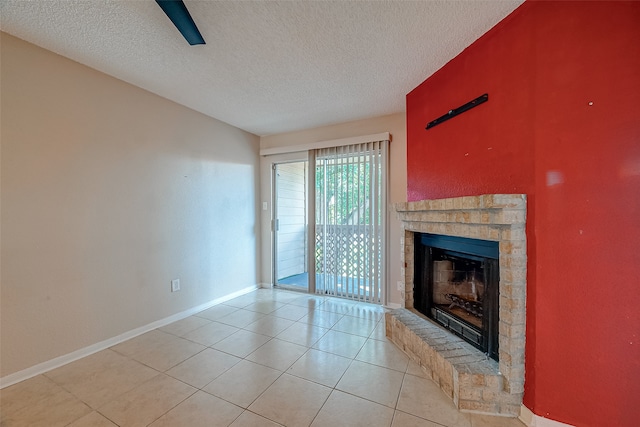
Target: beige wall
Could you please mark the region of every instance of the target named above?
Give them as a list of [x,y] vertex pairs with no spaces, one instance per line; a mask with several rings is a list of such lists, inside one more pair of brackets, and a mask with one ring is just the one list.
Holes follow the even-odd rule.
[[[2,33],[1,66],[1,198],[1,377],[5,376],[257,284],[259,263],[257,193],[259,174],[258,137],[201,114],[8,35]],[[183,291],[170,293],[170,280],[179,277]]]
[[[292,146],[317,142],[386,132],[390,132],[392,136],[392,141],[390,145],[390,179],[389,198],[391,203],[406,201],[406,124],[404,112],[380,117],[344,123],[301,131],[262,137],[259,144],[262,149],[280,147]],[[400,272],[401,265],[400,260],[401,247],[400,242],[400,224],[394,213],[390,211],[389,254],[389,287],[390,303],[397,304],[403,304],[404,297],[397,289],[396,283],[402,279]],[[261,275],[263,283],[272,283],[271,258],[271,247],[270,216],[267,211],[262,211],[262,264]],[[263,157],[262,163],[261,196],[263,202],[271,203],[271,189],[269,157]],[[295,158],[297,154],[292,154],[288,158]]]

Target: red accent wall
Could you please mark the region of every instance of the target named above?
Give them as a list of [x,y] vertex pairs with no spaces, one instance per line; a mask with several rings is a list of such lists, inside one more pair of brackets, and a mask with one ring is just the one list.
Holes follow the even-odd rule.
[[[526,3],[407,95],[408,200],[416,200],[493,193],[526,193],[528,197],[528,276],[525,405],[537,415],[577,426],[637,426],[640,419],[640,2],[531,2]],[[430,121],[484,93],[488,93],[490,101],[427,131],[424,126]]]

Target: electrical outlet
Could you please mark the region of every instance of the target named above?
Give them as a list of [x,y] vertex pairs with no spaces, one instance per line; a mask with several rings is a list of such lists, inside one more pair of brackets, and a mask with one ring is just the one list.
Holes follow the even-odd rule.
[[175,292],[180,291],[180,280],[178,279],[173,279],[171,282],[171,292]]
[[397,281],[397,289],[398,291],[402,291],[404,290],[403,287],[403,282],[401,281]]

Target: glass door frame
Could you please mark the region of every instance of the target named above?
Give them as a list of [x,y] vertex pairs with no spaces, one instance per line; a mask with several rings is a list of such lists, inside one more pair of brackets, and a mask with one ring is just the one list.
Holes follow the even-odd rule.
[[[271,238],[272,242],[271,249],[272,254],[271,259],[271,268],[272,284],[282,289],[296,290],[311,293],[315,292],[314,267],[312,247],[314,230],[312,222],[313,217],[311,209],[314,207],[313,199],[314,195],[309,193],[310,189],[314,187],[310,181],[311,165],[310,160],[311,154],[307,151],[301,151],[292,153],[273,155],[268,156],[271,179],[271,219],[270,223],[271,229]],[[307,244],[305,248],[306,256],[306,269],[308,273],[308,284],[306,288],[299,286],[282,284],[278,284],[278,274],[277,270],[278,256],[278,249],[277,222],[278,218],[277,201],[277,183],[276,168],[278,164],[305,162],[307,163],[306,189],[306,213],[305,217],[306,225]]]

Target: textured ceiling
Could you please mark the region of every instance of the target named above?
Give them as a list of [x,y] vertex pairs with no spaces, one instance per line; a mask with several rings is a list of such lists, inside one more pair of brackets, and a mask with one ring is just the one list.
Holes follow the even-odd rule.
[[516,8],[523,1],[189,1],[184,1],[208,44],[190,47],[154,1],[0,0],[0,28],[6,32],[257,135],[268,135],[400,112],[405,110],[405,95]]

